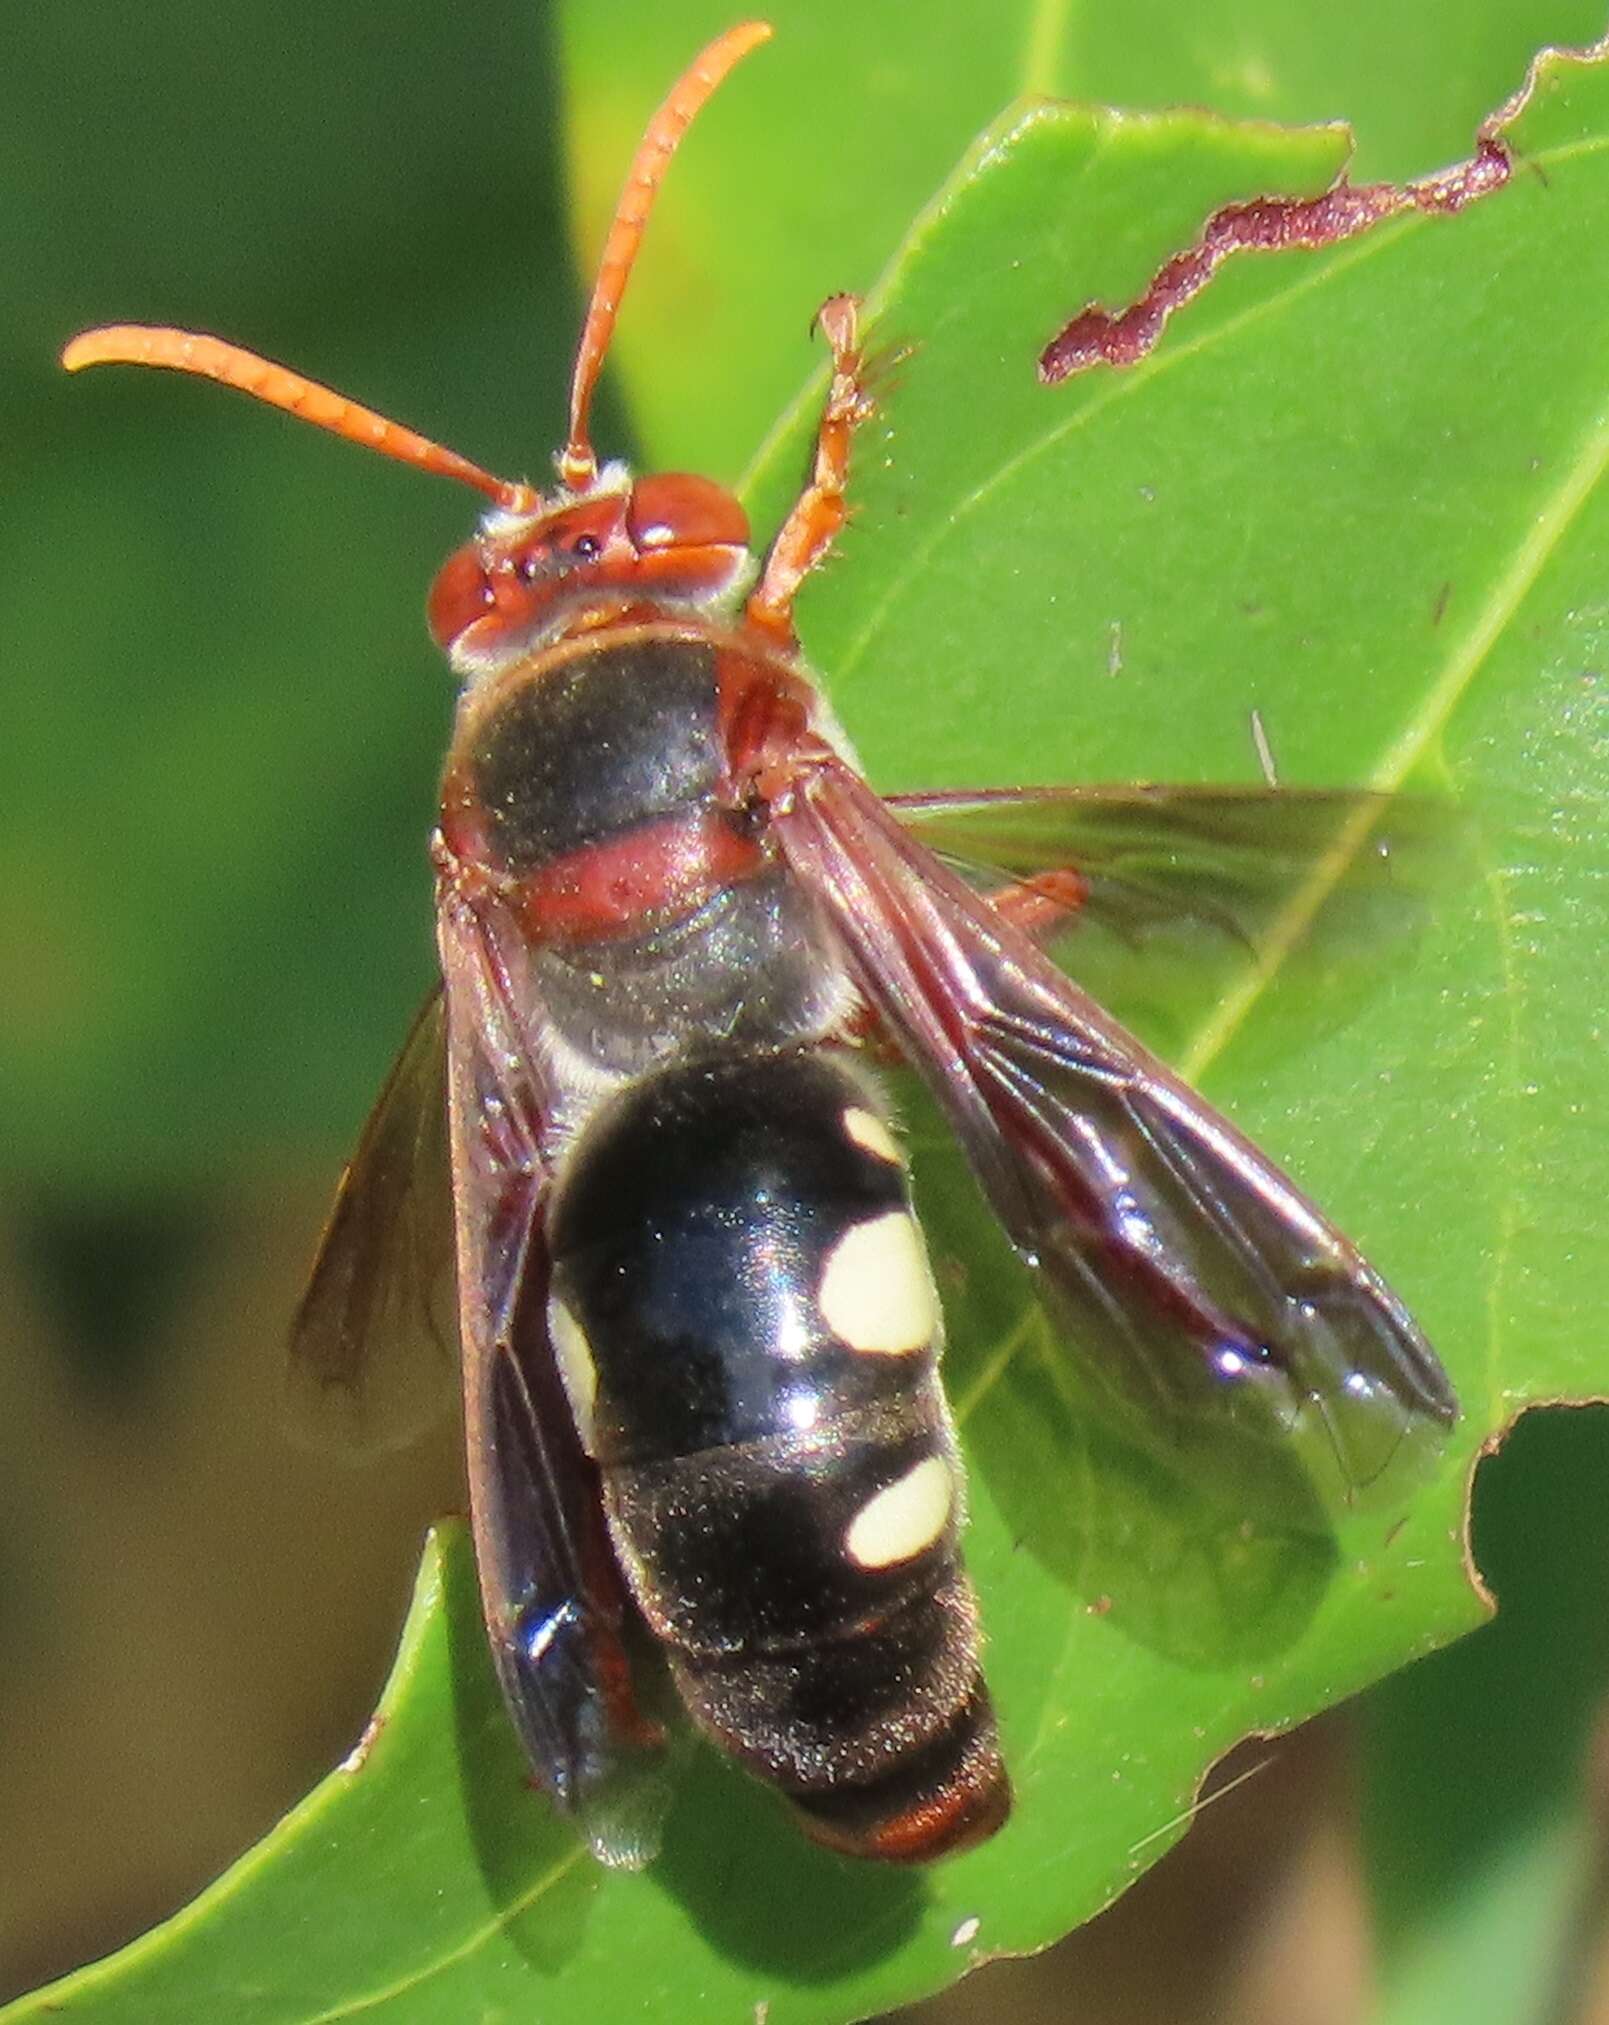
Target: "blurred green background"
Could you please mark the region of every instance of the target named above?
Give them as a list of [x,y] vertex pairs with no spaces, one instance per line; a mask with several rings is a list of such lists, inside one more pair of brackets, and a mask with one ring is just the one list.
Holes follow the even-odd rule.
[[[458,1496],[451,1430],[399,1471],[341,1472],[293,1450],[277,1434],[280,1340],[334,1175],[432,968],[424,841],[453,699],[420,620],[429,574],[470,523],[469,495],[363,457],[215,391],[154,374],[59,375],[54,355],[76,328],[113,319],[176,321],[238,337],[513,474],[545,475],[580,301],[564,218],[561,72],[577,66],[581,209],[596,219],[647,106],[727,8],[316,6],[168,0],[135,14],[94,0],[9,21],[0,144],[0,416],[0,681],[0,1262],[0,1995],[107,1949],[184,1900],[349,1746],[382,1678],[425,1520]],[[644,439],[729,478],[813,365],[808,313],[828,288],[869,285],[908,218],[980,125],[1028,80],[1139,104],[1202,99],[1232,113],[1358,121],[1363,174],[1414,174],[1456,155],[1544,36],[1581,42],[1603,26],[1598,0],[1519,10],[1425,7],[1323,26],[1294,4],[1216,6],[1185,36],[1163,5],[1092,19],[1035,73],[1035,15],[977,10],[965,87],[937,119],[905,119],[924,91],[921,24],[889,0],[866,5],[833,125],[791,95],[784,47],[821,69],[810,7],[779,5],[778,67],[710,115],[754,136],[753,182],[709,189],[692,148],[641,275],[620,354]],[[820,148],[862,164],[858,200],[809,179]],[[629,442],[626,398],[606,389],[597,433],[610,451]],[[839,251],[831,269],[787,255],[827,226]],[[695,225],[726,218],[707,259]]]
[[531,6],[252,9],[184,0],[132,12],[98,3],[9,21],[0,144],[3,645],[6,708],[0,760],[0,1510],[0,1988],[14,1991],[122,1940],[188,1896],[349,1747],[384,1677],[426,1518],[458,1501],[453,1432],[397,1472],[350,1472],[298,1453],[278,1434],[282,1335],[340,1163],[432,970],[426,839],[453,691],[421,623],[430,572],[473,520],[470,496],[368,458],[217,392],[158,374],[61,375],[55,354],[77,327],[119,318],[179,321],[237,336],[503,464],[542,468],[556,426],[578,305],[561,221],[553,23]]

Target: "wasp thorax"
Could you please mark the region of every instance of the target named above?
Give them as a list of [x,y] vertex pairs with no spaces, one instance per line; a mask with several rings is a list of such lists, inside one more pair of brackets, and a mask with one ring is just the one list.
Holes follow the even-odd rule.
[[[427,608],[432,637],[463,667],[481,673],[599,616],[619,616],[638,605],[709,607],[743,587],[749,570],[748,519],[730,491],[695,474],[650,474],[627,489],[619,483],[529,516],[492,515],[476,539],[450,557],[435,580]],[[614,466],[605,478],[624,476]]]

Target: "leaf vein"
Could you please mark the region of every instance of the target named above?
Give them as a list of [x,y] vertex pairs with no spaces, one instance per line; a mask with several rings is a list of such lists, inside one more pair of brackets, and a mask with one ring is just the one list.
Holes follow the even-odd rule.
[[579,1842],[520,1894],[455,1945],[420,1968],[386,1986],[345,2001],[306,2020],[304,2025],[336,2025],[339,2021],[376,2009],[409,1991],[425,1985],[458,1962],[467,1958],[531,1907],[587,1854]]
[[[1379,792],[1394,793],[1422,760],[1514,618],[1550,558],[1609,467],[1609,411],[1599,414],[1547,505],[1540,513],[1440,674],[1371,775],[1366,785]],[[1263,949],[1238,986],[1226,993],[1179,1064],[1182,1074],[1195,1081],[1227,1044],[1300,938],[1372,827],[1373,816],[1366,804],[1358,810],[1274,925]]]

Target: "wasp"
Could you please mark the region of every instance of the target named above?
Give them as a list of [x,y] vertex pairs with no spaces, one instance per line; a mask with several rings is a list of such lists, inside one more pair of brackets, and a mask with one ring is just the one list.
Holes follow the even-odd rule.
[[75,338],[64,363],[139,362],[210,376],[383,453],[478,488],[490,508],[429,593],[429,627],[463,685],[432,846],[442,987],[418,1021],[348,1171],[294,1332],[293,1357],[317,1388],[355,1390],[440,1286],[428,1244],[451,1202],[473,1529],[489,1639],[510,1717],[539,1780],[608,1864],[649,1861],[663,1804],[668,1706],[782,1796],[809,1837],[857,1857],[918,1863],[978,1844],[1007,1820],[1012,1796],[983,1667],[978,1607],[962,1560],[963,1466],[939,1371],[945,1325],[882,1067],[899,1059],[920,1077],[1067,1342],[1163,1451],[1225,1437],[1277,1452],[1317,1427],[1345,1498],[1368,1492],[1455,1419],[1454,1393],[1407,1309],[1300,1190],[1057,967],[1047,945],[1100,899],[1085,847],[1112,815],[1166,852],[1187,848],[1190,827],[1285,806],[1333,818],[1345,797],[1052,788],[881,799],[867,783],[799,647],[793,604],[842,529],[852,437],[874,408],[855,299],[836,296],[819,314],[832,365],[809,478],[761,561],[737,497],[708,478],[597,461],[588,410],[654,196],[682,134],[727,72],[771,32],[750,22],[701,53],[652,120],[631,166],[580,335],[555,490],[506,480],[292,372],[209,336],[120,325]]

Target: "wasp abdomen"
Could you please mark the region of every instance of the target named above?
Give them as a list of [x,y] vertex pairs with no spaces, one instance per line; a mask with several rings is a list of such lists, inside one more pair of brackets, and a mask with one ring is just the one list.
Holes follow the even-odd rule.
[[941,1317],[896,1143],[867,1084],[826,1049],[731,1053],[666,1069],[634,1083],[595,1112],[573,1150],[548,1223],[554,1279],[550,1323],[583,1436],[598,1459],[615,1547],[641,1610],[669,1653],[683,1699],[706,1732],[787,1793],[816,1837],[863,1854],[924,1860],[982,1836],[1003,1818],[1009,1798],[979,1664],[975,1605],[957,1552],[963,1490],[953,1432],[937,1371]]

